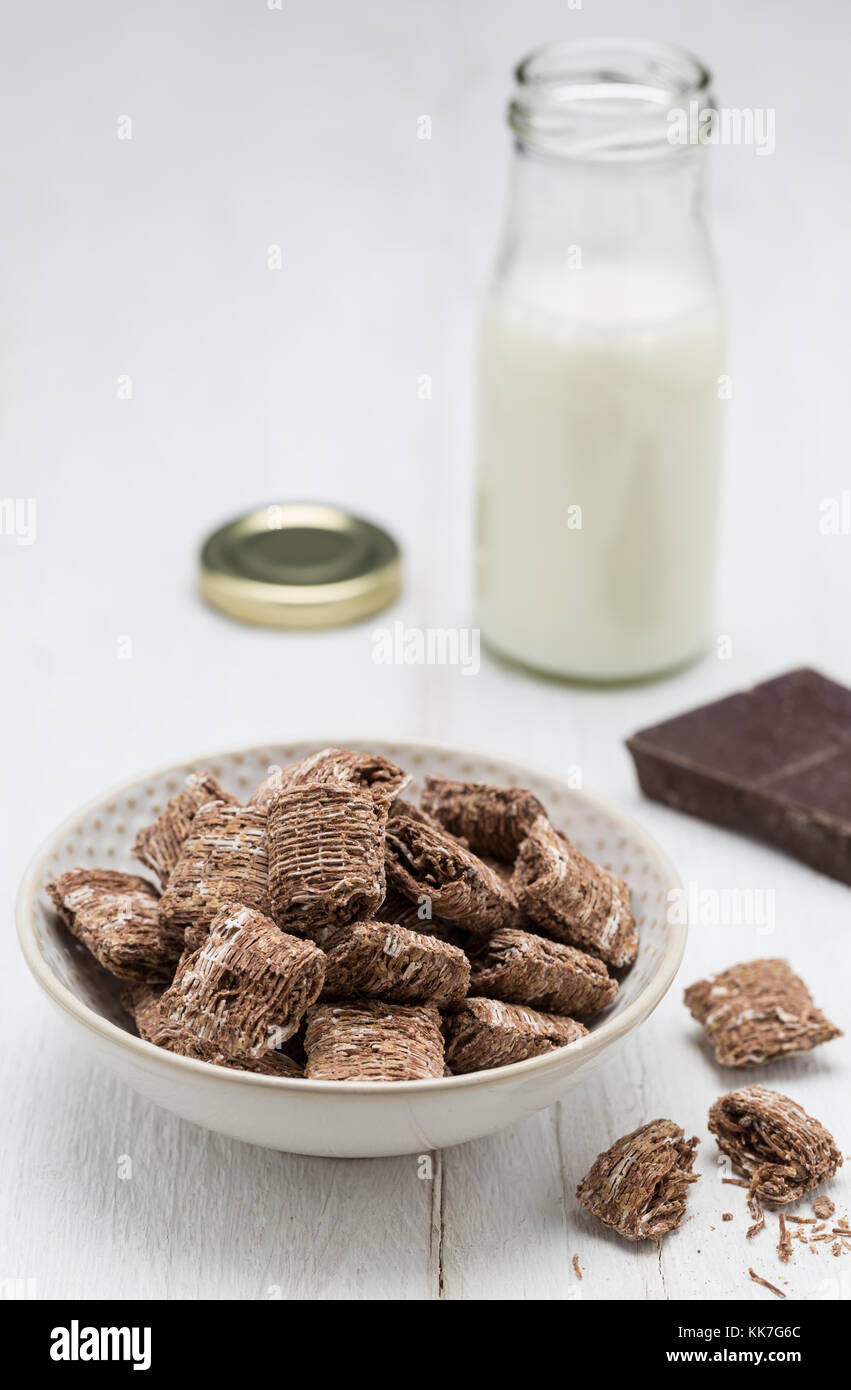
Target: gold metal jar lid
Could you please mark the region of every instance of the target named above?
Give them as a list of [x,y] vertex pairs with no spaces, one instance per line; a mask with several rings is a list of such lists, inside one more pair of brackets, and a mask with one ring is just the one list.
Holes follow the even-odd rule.
[[214,607],[243,622],[283,628],[325,628],[351,623],[384,610],[398,595],[401,583],[400,548],[386,531],[336,507],[319,504],[284,503],[258,509],[220,528],[205,540],[200,559],[202,596]]

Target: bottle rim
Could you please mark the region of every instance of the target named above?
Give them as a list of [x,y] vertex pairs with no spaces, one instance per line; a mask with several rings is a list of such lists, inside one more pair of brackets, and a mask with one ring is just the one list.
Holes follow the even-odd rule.
[[[584,38],[547,43],[527,55],[514,70],[515,88],[508,112],[509,123],[521,147],[559,157],[605,160],[637,159],[681,152],[699,143],[700,113],[713,109],[710,72],[696,57],[672,44],[638,38]],[[682,141],[683,116],[696,137]]]

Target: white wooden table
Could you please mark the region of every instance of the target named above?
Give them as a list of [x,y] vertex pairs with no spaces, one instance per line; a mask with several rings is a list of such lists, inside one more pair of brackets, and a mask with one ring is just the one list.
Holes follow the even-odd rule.
[[[698,887],[774,890],[774,927],[695,926],[680,981],[624,1054],[561,1106],[491,1138],[437,1155],[430,1181],[415,1160],[318,1161],[250,1148],[191,1127],[143,1102],[84,1061],[24,970],[8,918],[2,969],[2,1281],[6,1295],[197,1298],[772,1298],[747,1279],[748,1265],[799,1298],[851,1297],[851,1259],[799,1251],[785,1269],[775,1256],[776,1222],[747,1243],[743,1193],[723,1184],[705,1125],[708,1104],[737,1080],[713,1066],[681,1002],[681,984],[740,959],[788,954],[829,1016],[848,1025],[849,890],[753,844],[641,801],[622,742],[633,728],[804,661],[851,682],[848,612],[851,537],[820,534],[820,503],[851,487],[847,438],[849,280],[847,256],[849,136],[843,95],[848,9],[773,1],[721,8],[659,0],[641,13],[642,30],[683,42],[710,61],[727,104],[776,107],[777,154],[727,148],[714,154],[713,214],[733,329],[728,478],[718,630],[733,648],[660,685],[597,692],[533,680],[486,660],[475,678],[447,668],[383,667],[372,662],[372,625],[303,637],[240,628],[203,609],[193,594],[194,549],[208,527],[254,503],[302,495],[337,500],[387,523],[406,545],[407,588],[394,617],[419,627],[469,624],[471,368],[475,310],[497,234],[509,140],[501,121],[510,65],[527,47],[558,34],[630,31],[635,21],[626,0],[574,10],[555,0],[494,7],[481,0],[296,6],[102,3],[54,4],[8,4],[0,64],[5,153],[0,392],[4,496],[37,499],[37,538],[31,546],[0,535],[6,620],[4,797],[0,854],[7,907],[26,858],[56,821],[111,782],[187,753],[277,737],[337,740],[351,734],[427,735],[582,774],[585,785],[637,815]],[[572,1193],[594,1155],[619,1135],[655,1115],[669,1115],[703,1140],[687,1226],[659,1248],[631,1249],[586,1219]],[[848,1040],[758,1074],[791,1093],[851,1146],[851,1058]],[[432,140],[416,138],[420,115],[432,117]],[[848,1177],[830,1187],[847,1212]],[[280,246],[282,270],[267,269],[268,248]],[[127,115],[133,140],[116,138]]]

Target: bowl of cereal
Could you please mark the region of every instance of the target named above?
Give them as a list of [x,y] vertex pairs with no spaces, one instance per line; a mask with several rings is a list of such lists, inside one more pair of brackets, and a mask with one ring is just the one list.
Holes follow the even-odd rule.
[[37,982],[96,1058],[147,1098],[190,1121],[252,1143],[303,1154],[354,1157],[420,1152],[478,1138],[553,1104],[597,1066],[653,1011],[673,981],[685,948],[686,926],[666,909],[679,877],[664,852],[635,821],[607,803],[549,773],[436,742],[357,740],[323,748],[317,741],[237,749],[163,768],[113,788],[81,808],[50,835],[27,868],[17,900],[18,932],[25,958]]

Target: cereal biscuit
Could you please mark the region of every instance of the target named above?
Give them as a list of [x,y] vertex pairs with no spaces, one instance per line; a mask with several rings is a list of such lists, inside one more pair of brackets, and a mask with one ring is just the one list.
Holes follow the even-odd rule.
[[530,834],[520,847],[512,882],[521,911],[540,928],[557,939],[597,956],[615,969],[632,965],[637,953],[638,939],[635,919],[630,910],[630,893],[627,885],[613,874],[597,866],[578,851],[542,817],[538,817]]
[[281,769],[275,769],[258,785],[249,802],[267,808],[278,791],[294,787],[338,782],[369,792],[376,804],[387,810],[394,799],[410,782],[410,775],[389,760],[379,755],[358,753],[343,749],[328,748]]
[[347,1003],[317,1004],[310,1010],[305,1038],[307,1061],[306,1078],[337,1081],[407,1081],[441,1077],[444,1073],[443,1039],[439,1024],[439,1015],[433,1004],[402,1005],[373,1000]]
[[699,1176],[692,1173],[698,1142],[697,1136],[687,1141],[682,1129],[669,1119],[656,1119],[624,1136],[598,1157],[576,1191],[577,1198],[585,1210],[628,1240],[660,1239],[681,1225],[685,1212],[688,1188]]
[[238,903],[226,903],[217,914],[201,947],[183,960],[171,985],[160,1000],[160,1017],[164,1026],[190,1034],[196,1043],[233,1059],[260,1059],[272,1047],[278,1047],[295,1034],[306,1011],[322,990],[325,974],[325,956],[315,944],[281,932],[269,918]]
[[165,808],[153,823],[138,833],[131,849],[132,855],[155,872],[163,888],[167,885],[169,875],[175,866],[197,811],[212,800],[235,805],[239,804],[236,798],[224,791],[215,777],[209,771],[192,772],[186,779],[182,790],[169,800]]
[[686,989],[684,999],[694,1018],[701,1023],[719,1064],[731,1067],[756,1066],[790,1053],[806,1051],[842,1035],[841,1030],[827,1020],[815,1006],[807,987],[784,959],[761,959],[732,966],[711,979],[701,979]]
[[228,1058],[212,1047],[202,1044],[186,1030],[177,1025],[171,1025],[163,1020],[160,1008],[161,990],[144,985],[134,985],[122,992],[122,1002],[126,1010],[135,1021],[140,1037],[171,1052],[231,1069],[245,1070],[261,1074],[293,1078],[303,1076],[303,1067],[287,1050],[268,1049],[258,1057],[244,1056],[237,1059]]
[[443,1023],[446,1040],[446,1061],[454,1075],[500,1067],[541,1055],[565,1046],[587,1034],[587,1028],[570,1018],[543,1013],[526,1007],[486,998],[467,998],[463,1003],[444,1015]]
[[62,874],[47,886],[47,892],[70,931],[110,973],[124,980],[170,980],[182,950],[182,932],[160,919],[158,911],[159,897],[153,885],[141,877],[103,869],[76,868]]
[[350,784],[330,783],[291,787],[275,793],[268,807],[269,892],[272,914],[280,928],[305,935],[332,925],[344,925],[372,915],[385,896],[383,817],[369,792]]
[[266,915],[270,914],[267,888],[266,815],[258,808],[215,801],[203,806],[195,816],[159,907],[161,922],[184,929],[186,946],[194,950],[202,943],[213,919],[225,904],[236,902]]
[[472,955],[472,973],[471,988],[474,994],[526,1005],[550,1013],[590,1017],[610,1005],[618,992],[618,984],[609,974],[603,961],[571,947],[516,928],[502,928],[493,933]]
[[514,922],[517,916],[517,905],[511,889],[484,863],[445,832],[421,821],[399,816],[389,821],[386,832],[386,864],[388,884],[413,902],[429,900],[435,915],[450,921],[467,932],[483,933]]
[[513,863],[523,840],[530,834],[536,818],[547,815],[539,800],[529,790],[431,777],[427,777],[422,798],[422,810],[438,821],[449,832],[464,839],[475,853],[506,863]]
[[831,1135],[819,1122],[807,1114],[800,1105],[778,1092],[759,1086],[751,1085],[720,1097],[710,1108],[708,1124],[722,1152],[729,1156],[735,1168],[750,1179],[749,1194],[770,1205],[779,1205],[794,1201],[833,1176],[842,1163],[842,1157]]
[[464,952],[451,944],[398,925],[369,921],[343,929],[342,939],[330,952],[327,960],[324,996],[330,999],[347,998],[354,995],[384,999],[399,1003],[426,1001],[441,1006],[457,1002],[466,995],[470,979],[470,964]]

